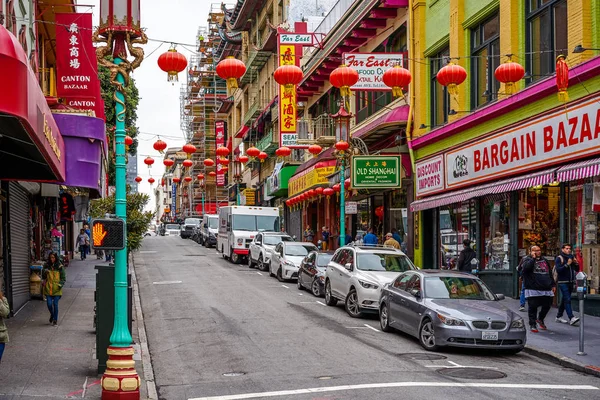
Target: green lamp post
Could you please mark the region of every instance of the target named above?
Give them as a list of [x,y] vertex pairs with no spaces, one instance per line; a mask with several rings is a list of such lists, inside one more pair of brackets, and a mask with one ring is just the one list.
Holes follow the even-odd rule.
[[349,142],[350,122],[352,115],[346,111],[343,101],[338,111],[336,114],[330,115],[334,122],[336,137],[338,140],[335,145],[336,150],[334,152],[335,157],[340,161],[341,168],[340,173],[340,228],[339,232],[340,238],[340,247],[345,245],[346,228],[345,225],[345,186],[346,164],[351,153],[351,146]]
[[[147,38],[140,25],[140,0],[105,0],[100,3],[100,17],[99,26],[93,37],[95,42],[107,44],[96,48],[97,62],[110,70],[112,83],[116,88],[115,99],[116,103],[115,162],[115,212],[117,217],[126,220],[126,175],[125,120],[126,110],[124,88],[129,82],[129,74],[140,65],[144,57],[143,49],[133,44],[147,44]],[[110,339],[110,345],[107,350],[108,357],[107,368],[102,378],[102,399],[139,399],[140,379],[135,369],[134,352],[131,334],[128,329],[127,290],[127,246],[124,250],[116,251],[114,260],[115,268],[115,306],[113,330]],[[130,62],[127,58],[134,58]]]

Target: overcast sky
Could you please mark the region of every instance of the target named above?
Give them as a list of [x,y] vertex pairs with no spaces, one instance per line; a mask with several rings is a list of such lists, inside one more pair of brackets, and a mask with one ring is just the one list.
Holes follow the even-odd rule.
[[[180,128],[180,85],[176,82],[174,86],[167,82],[167,74],[160,69],[157,64],[158,56],[169,49],[169,44],[164,44],[159,48],[160,43],[152,40],[144,47],[146,56],[140,67],[133,73],[140,95],[137,124],[140,130],[138,153],[138,173],[143,179],[138,191],[150,194],[151,201],[146,209],[154,210],[154,195],[147,180],[151,175],[156,179],[155,188],[165,169],[159,155],[152,146],[157,139],[155,135],[163,135],[169,138],[162,138],[170,148],[185,145],[183,133]],[[141,23],[150,39],[156,39],[194,45],[185,47],[194,50],[198,26],[205,26],[212,1],[206,0],[171,0],[167,3],[160,0],[141,0]],[[79,4],[94,5],[93,9],[86,7],[79,7],[78,12],[93,12],[94,27],[98,25],[100,0],[80,0]],[[148,154],[157,160],[150,170],[142,161]],[[189,59],[191,52],[181,46],[176,49]],[[184,84],[186,80],[185,73],[180,73],[179,78]],[[216,5],[221,1],[215,1]]]

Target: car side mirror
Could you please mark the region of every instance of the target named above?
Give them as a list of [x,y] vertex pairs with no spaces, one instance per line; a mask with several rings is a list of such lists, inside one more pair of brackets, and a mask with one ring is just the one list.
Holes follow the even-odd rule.
[[204,223],[203,226],[205,228],[209,227],[208,226],[208,224]]
[[499,300],[505,300],[505,295],[503,294],[496,294],[496,298]]
[[344,266],[346,269],[350,271],[351,269],[352,271],[352,264],[350,263],[346,263]]
[[421,298],[421,294],[420,290],[416,289],[411,289],[410,292],[415,298],[419,299]]

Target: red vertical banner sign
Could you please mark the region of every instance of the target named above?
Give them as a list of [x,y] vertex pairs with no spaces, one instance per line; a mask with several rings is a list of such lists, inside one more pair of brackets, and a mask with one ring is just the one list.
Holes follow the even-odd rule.
[[57,92],[58,97],[64,98],[67,106],[78,109],[95,110],[97,118],[104,118],[103,102],[99,94],[100,83],[98,79],[96,55],[92,40],[92,13],[56,13],[56,58]]
[[[223,146],[225,146],[226,132],[226,126],[225,121],[217,120],[215,124],[216,148]],[[216,183],[217,187],[221,187],[225,186],[225,172],[222,170],[224,166],[217,162],[217,172]]]

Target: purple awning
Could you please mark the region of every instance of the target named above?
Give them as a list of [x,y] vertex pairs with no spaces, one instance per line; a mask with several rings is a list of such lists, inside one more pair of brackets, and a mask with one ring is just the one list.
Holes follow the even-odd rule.
[[600,158],[593,159],[574,163],[566,165],[558,169],[556,173],[558,182],[563,182],[570,181],[592,177],[600,175]]

